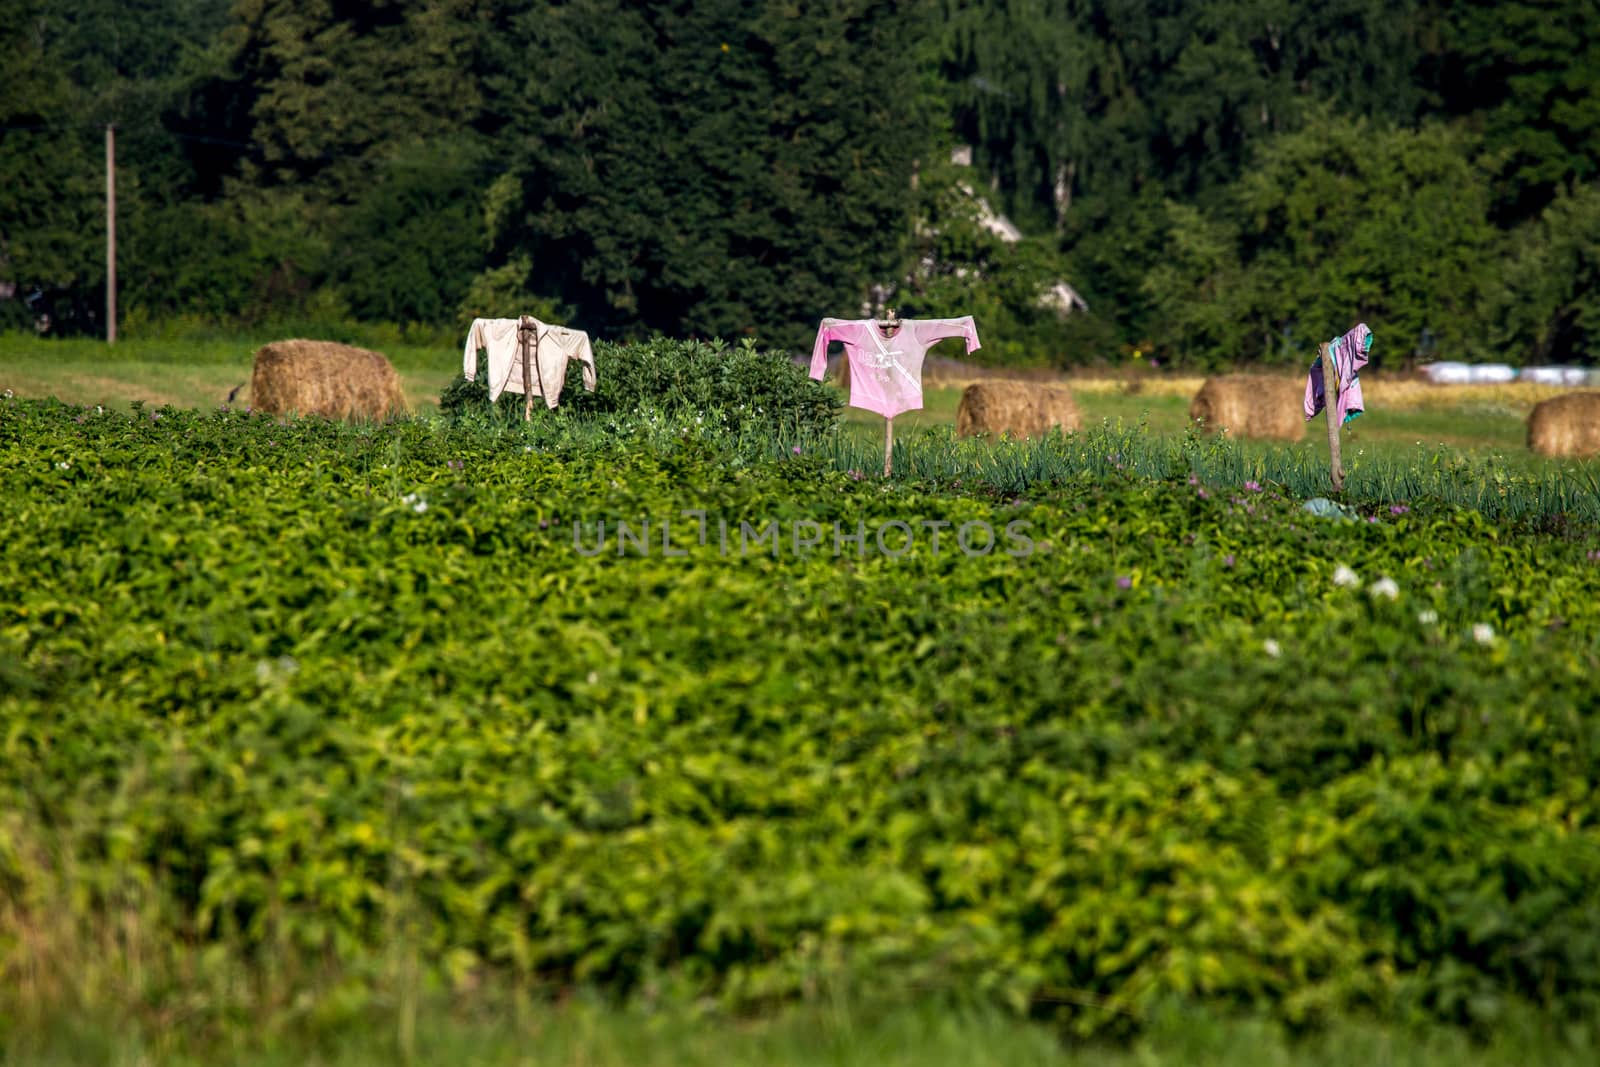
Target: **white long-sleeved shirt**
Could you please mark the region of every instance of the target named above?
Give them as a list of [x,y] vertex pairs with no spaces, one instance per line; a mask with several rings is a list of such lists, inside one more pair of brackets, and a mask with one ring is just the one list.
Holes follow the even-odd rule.
[[537,329],[537,355],[530,375],[533,395],[543,397],[548,409],[558,405],[570,361],[575,358],[581,362],[583,384],[586,391],[593,392],[597,385],[597,372],[591,341],[584,331],[543,323],[528,315],[522,319],[475,319],[469,328],[463,355],[463,376],[470,381],[475,380],[478,348],[484,349],[488,357],[488,383],[491,401],[497,400],[505,390],[522,395],[522,357],[518,334],[519,322],[526,321]]

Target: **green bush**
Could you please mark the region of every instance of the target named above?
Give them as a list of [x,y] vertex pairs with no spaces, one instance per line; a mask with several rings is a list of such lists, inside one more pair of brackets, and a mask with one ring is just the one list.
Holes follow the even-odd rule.
[[[719,339],[706,341],[657,338],[639,343],[595,343],[598,386],[592,395],[583,389],[580,364],[571,362],[557,412],[625,416],[657,414],[698,418],[738,435],[749,430],[769,431],[786,437],[818,433],[835,426],[844,403],[838,391],[811,380],[804,369],[781,352],[761,351],[748,339],[732,349]],[[486,370],[481,354],[476,381],[470,382],[459,376],[443,389],[440,410],[452,420],[489,407]],[[520,395],[503,393],[498,402],[499,411],[510,416],[522,407]]]

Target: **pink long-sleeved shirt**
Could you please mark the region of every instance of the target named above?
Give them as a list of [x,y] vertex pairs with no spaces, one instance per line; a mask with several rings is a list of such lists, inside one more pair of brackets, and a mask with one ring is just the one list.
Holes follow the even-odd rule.
[[810,377],[821,380],[826,370],[828,344],[833,341],[843,342],[850,369],[850,405],[890,417],[922,407],[923,395],[921,372],[926,350],[941,339],[963,337],[969,354],[981,347],[972,316],[946,319],[901,320],[899,329],[888,335],[875,320],[823,319],[813,348]]
[[[1341,427],[1364,412],[1364,400],[1358,373],[1368,364],[1372,335],[1365,323],[1360,323],[1345,334],[1330,343],[1328,357],[1332,361],[1334,377],[1338,384],[1333,404],[1334,416]],[[1326,404],[1325,368],[1320,355],[1313,363],[1308,374],[1303,407],[1306,421],[1310,421]]]

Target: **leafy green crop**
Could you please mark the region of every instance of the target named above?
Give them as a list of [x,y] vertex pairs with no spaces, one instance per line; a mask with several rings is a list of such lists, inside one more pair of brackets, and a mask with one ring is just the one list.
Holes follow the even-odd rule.
[[[1082,1033],[1126,1031],[1171,997],[1266,1011],[1301,1026],[1353,1011],[1489,1025],[1520,1003],[1571,1015],[1600,1009],[1600,727],[1600,546],[1591,526],[1544,534],[1422,498],[1353,524],[1314,520],[1276,490],[1129,470],[1125,451],[1097,455],[1094,469],[1015,491],[975,466],[965,484],[887,482],[837,469],[832,449],[640,423],[342,425],[166,410],[123,417],[51,403],[0,402],[0,688],[0,978],[5,991],[50,968],[51,922],[117,922],[110,944],[155,946],[186,962],[139,1003],[189,1013],[185,982],[225,957],[257,977],[226,987],[249,1010],[291,1001],[311,962],[337,970],[325,1003],[372,988],[399,944],[441,979],[546,988],[591,984],[631,997],[685,996],[744,1010],[860,983],[909,1002],[939,989],[972,993]],[[869,530],[861,548],[722,552],[716,529],[804,521]],[[1028,523],[1033,552],[966,555],[948,540],[969,523]],[[617,548],[615,526],[668,520],[677,555]],[[920,532],[912,551],[890,559],[870,532],[898,519]],[[612,534],[598,555],[576,550],[573,525]],[[937,555],[919,523],[950,523]]]
[[[794,436],[814,434],[835,426],[844,403],[837,392],[814,381],[782,352],[759,351],[749,340],[732,349],[719,339],[705,341],[658,338],[643,343],[596,343],[597,388],[593,394],[582,390],[578,364],[571,364],[558,411],[563,415],[622,415],[657,414],[668,418],[687,416],[737,434],[747,427]],[[440,396],[441,412],[454,420],[490,411],[483,355],[473,383],[458,375]],[[523,397],[506,392],[497,402],[499,418],[520,417]],[[541,406],[540,418],[551,417]]]

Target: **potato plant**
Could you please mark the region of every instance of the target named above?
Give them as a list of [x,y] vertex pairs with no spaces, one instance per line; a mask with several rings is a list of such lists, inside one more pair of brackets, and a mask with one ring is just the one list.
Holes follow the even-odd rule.
[[[1127,1031],[1172,997],[1271,1013],[1300,1025],[1357,1012],[1488,1026],[1513,1006],[1577,1015],[1600,1008],[1600,760],[1600,540],[1592,526],[1513,527],[1437,500],[1373,508],[1357,523],[1314,518],[1270,487],[1142,476],[1106,455],[1098,472],[1001,492],[992,482],[889,482],[853,474],[803,446],[754,455],[681,429],[572,438],[546,428],[413,422],[358,427],[173,410],[124,414],[3,400],[0,417],[0,974],[43,967],[36,931],[54,921],[110,922],[137,913],[139,939],[182,959],[236,961],[267,990],[299,980],[284,960],[316,961],[359,995],[401,942],[441,981],[693,998],[744,1010],[854,987],[910,1001],[940,990],[981,996],[1085,1034]],[[1027,530],[1031,551],[963,552],[954,532],[971,523]],[[720,524],[779,527],[775,550],[723,551]],[[897,521],[916,535],[907,552],[884,553],[874,533]],[[618,548],[616,522],[652,525],[650,549]],[[829,530],[827,543],[796,552],[790,534],[804,521]],[[152,1003],[183,1003],[183,979],[145,991]],[[834,528],[865,536],[834,551]]]

